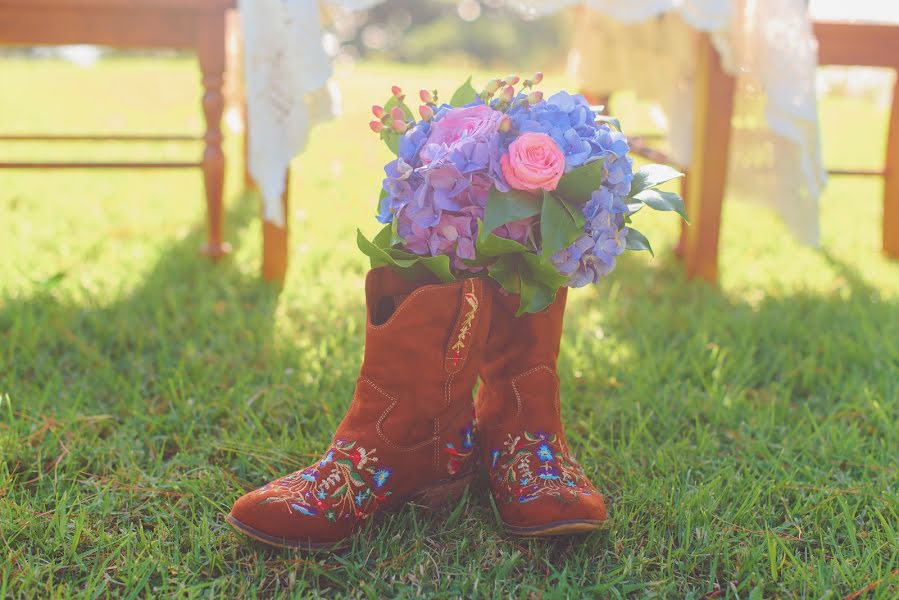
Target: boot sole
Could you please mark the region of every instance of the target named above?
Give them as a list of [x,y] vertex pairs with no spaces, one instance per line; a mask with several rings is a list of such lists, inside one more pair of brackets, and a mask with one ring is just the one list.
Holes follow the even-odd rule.
[[[334,551],[345,547],[353,536],[333,542],[314,542],[273,536],[257,530],[247,525],[229,513],[225,516],[225,520],[237,531],[257,541],[276,547],[297,550],[322,551]],[[457,500],[462,496],[474,478],[473,472],[451,480],[442,480],[412,494],[404,502],[399,504],[397,508],[409,502],[413,502],[428,508],[438,508],[444,505]]]
[[599,520],[567,520],[563,521],[558,521],[542,525],[527,527],[514,526],[507,523],[503,522],[504,527],[508,533],[522,537],[548,537],[581,534],[588,533],[599,529],[603,522]]

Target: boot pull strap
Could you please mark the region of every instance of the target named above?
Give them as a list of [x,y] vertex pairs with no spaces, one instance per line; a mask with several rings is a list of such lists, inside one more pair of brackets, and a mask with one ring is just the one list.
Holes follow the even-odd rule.
[[450,336],[445,357],[445,372],[452,374],[461,371],[465,364],[474,335],[474,330],[480,315],[480,305],[483,299],[483,282],[479,279],[466,279],[463,284],[459,315]]

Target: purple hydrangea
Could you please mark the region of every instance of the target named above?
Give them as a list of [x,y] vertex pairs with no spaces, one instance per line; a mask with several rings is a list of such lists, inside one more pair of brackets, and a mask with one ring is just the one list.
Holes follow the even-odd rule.
[[[377,219],[384,224],[397,220],[397,234],[404,239],[404,250],[421,255],[448,255],[454,269],[478,271],[463,261],[474,259],[478,218],[482,220],[491,188],[508,190],[499,165],[502,150],[499,128],[505,114],[475,101],[463,113],[446,105],[439,108],[431,120],[418,122],[400,138],[398,158],[385,166],[384,194],[379,206]],[[519,222],[499,228],[495,234],[522,242],[532,238],[528,224]]]
[[[581,236],[572,244],[550,258],[560,273],[568,277],[567,286],[578,287],[595,282],[615,268],[617,258],[625,249],[628,229],[623,224],[628,210],[624,201],[633,180],[633,164],[625,135],[595,121],[595,114],[584,97],[561,92],[531,104],[521,92],[510,102],[496,98],[486,105],[480,98],[462,108],[432,106],[434,116],[412,125],[400,139],[397,159],[386,165],[378,220],[384,224],[396,221],[397,234],[404,240],[403,249],[419,255],[448,255],[455,270],[478,271],[466,262],[475,258],[478,220],[483,219],[491,189],[507,192],[510,188],[502,173],[501,158],[509,152],[509,145],[524,132],[539,132],[550,136],[564,153],[566,173],[599,159],[603,160],[603,178],[600,186],[582,208],[586,222]],[[493,233],[538,251],[538,215],[498,227]]]

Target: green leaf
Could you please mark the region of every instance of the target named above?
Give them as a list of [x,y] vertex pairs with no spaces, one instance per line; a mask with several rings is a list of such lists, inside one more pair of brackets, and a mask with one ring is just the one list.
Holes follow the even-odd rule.
[[353,482],[358,485],[365,485],[365,482],[361,475],[355,471],[351,471],[350,476]]
[[654,254],[649,241],[644,235],[635,229],[631,228],[628,228],[626,239],[626,250],[636,250],[634,251],[646,250],[650,252],[650,254],[654,256]]
[[583,231],[568,206],[558,198],[552,194],[544,192],[543,206],[541,214],[540,229],[542,244],[542,254],[550,257],[560,250],[567,247],[579,237]]
[[472,102],[477,98],[477,92],[471,84],[471,79],[470,75],[467,80],[455,91],[449,103],[451,106],[458,107],[463,106]]
[[555,290],[562,286],[568,281],[568,277],[560,273],[551,262],[551,257],[547,255],[540,256],[530,253],[521,254],[527,276],[535,281]]
[[399,154],[399,134],[389,128],[385,127],[380,134],[380,138],[395,156]]
[[610,116],[602,115],[596,115],[595,120],[597,122],[608,124],[610,125],[620,132],[622,131],[620,121],[616,118]]
[[541,199],[531,194],[516,190],[511,190],[507,192],[501,192],[492,187],[486,207],[484,223],[486,232],[491,232],[500,226],[539,214],[541,210]]
[[554,193],[574,204],[582,204],[589,200],[592,193],[600,188],[603,175],[603,160],[600,159],[577,168],[562,176]]
[[428,278],[431,273],[442,282],[453,282],[455,278],[451,270],[449,257],[444,255],[429,257],[425,257],[412,254],[396,249],[379,247],[364,236],[361,231],[357,230],[357,245],[361,251],[369,257],[372,269],[384,266],[390,266],[398,270],[401,275],[411,280],[423,280]]
[[426,269],[435,275],[441,282],[446,283],[457,280],[455,276],[452,272],[450,258],[445,255],[438,255],[440,256],[422,257],[419,258],[419,264],[423,265]]
[[490,257],[528,252],[527,247],[515,241],[500,237],[488,232],[482,221],[478,218],[478,229],[479,233],[476,242],[476,252],[480,255]]
[[386,224],[375,236],[372,240],[372,243],[379,248],[383,249],[387,249],[392,246],[391,239],[392,234],[391,231],[392,224]]
[[682,198],[677,193],[671,192],[661,191],[654,189],[646,189],[632,197],[657,211],[673,211],[679,214],[688,224],[689,221]]
[[351,460],[345,459],[340,459],[335,461],[336,464],[344,466],[352,469],[353,468],[353,464]]
[[684,174],[666,165],[656,164],[650,164],[640,168],[634,176],[629,194],[632,197],[645,190],[656,186],[676,178],[683,177]]
[[343,484],[332,493],[331,497],[336,499],[343,497],[346,493],[348,489],[347,484]]
[[390,243],[391,247],[401,244],[404,240],[402,238],[398,233],[398,220],[394,214],[394,217],[390,224]]
[[633,202],[628,202],[627,204],[628,212],[626,216],[626,220],[631,215],[639,211],[644,207],[644,203],[640,201],[635,201]]
[[564,198],[556,196],[557,198],[562,204],[569,214],[572,220],[574,221],[578,228],[583,228],[586,223],[586,219],[584,216],[582,211],[579,206],[570,202]]
[[521,255],[510,254],[499,257],[493,264],[488,267],[488,272],[489,276],[500,284],[502,288],[511,294],[518,294],[520,291],[520,279]]
[[534,313],[539,312],[551,305],[555,298],[557,288],[551,288],[536,281],[526,276],[522,276],[521,281],[520,304],[515,316],[520,316],[526,313]]

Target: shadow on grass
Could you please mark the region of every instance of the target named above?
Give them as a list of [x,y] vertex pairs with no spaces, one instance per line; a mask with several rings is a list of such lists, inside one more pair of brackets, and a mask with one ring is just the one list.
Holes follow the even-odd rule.
[[[199,547],[198,567],[227,560],[237,572],[263,582],[288,578],[295,564],[262,564],[282,553],[249,545],[224,532],[221,514],[244,488],[288,471],[324,447],[351,396],[362,352],[361,288],[349,297],[315,296],[314,306],[286,307],[289,323],[303,335],[277,335],[278,291],[225,261],[212,268],[196,255],[204,234],[200,227],[167,249],[137,288],[106,305],[64,301],[47,292],[8,301],[0,314],[0,335],[17,345],[15,365],[0,380],[37,427],[43,414],[61,413],[71,438],[84,444],[59,464],[62,477],[20,487],[10,498],[34,511],[51,511],[58,486],[84,496],[106,531],[131,530],[134,519],[161,520],[175,533],[186,556]],[[545,541],[516,541],[500,533],[483,490],[472,493],[471,507],[452,525],[415,507],[385,517],[364,531],[347,554],[371,570],[371,580],[388,579],[418,560],[394,540],[439,539],[442,546],[464,548],[476,534],[484,547],[517,547],[536,564],[582,574],[620,569],[610,545],[652,553],[645,531],[672,530],[684,515],[706,520],[708,511],[665,498],[663,492],[701,468],[709,479],[732,476],[748,444],[758,442],[756,481],[803,447],[799,441],[777,456],[764,456],[767,445],[809,436],[804,414],[823,421],[849,402],[859,403],[850,425],[895,447],[895,400],[881,414],[864,410],[870,400],[894,400],[899,394],[899,302],[882,297],[852,266],[828,256],[838,283],[830,293],[730,295],[713,286],[687,283],[677,263],[659,260],[647,267],[625,260],[615,276],[595,289],[571,294],[561,364],[565,415],[572,444],[591,477],[608,496],[612,521],[606,529],[586,538]],[[836,445],[801,464],[809,470],[789,473],[793,484],[818,486],[836,470],[862,480],[865,460],[888,464],[863,444],[847,449]],[[54,439],[15,446],[3,457],[11,481],[32,482],[47,468],[44,457],[59,452]],[[359,568],[348,561],[321,571],[330,558],[315,556],[313,570],[324,588],[351,590]],[[256,199],[246,195],[230,208],[228,219],[231,240],[257,218]],[[784,520],[761,504],[751,517],[776,526]],[[106,412],[118,420],[114,426],[77,418]],[[540,575],[515,570],[509,580],[539,583]],[[13,440],[30,439],[34,427],[15,424]],[[759,523],[726,514],[727,522],[758,530]],[[39,524],[21,527],[26,539],[39,537]],[[850,467],[830,462],[836,451]]]
[[[192,372],[201,372],[219,357],[250,349],[264,351],[271,347],[273,316],[278,304],[279,290],[261,281],[257,274],[248,275],[237,270],[228,258],[212,266],[198,252],[205,239],[205,225],[197,225],[185,236],[166,249],[138,285],[110,303],[94,303],[90,297],[76,301],[54,291],[57,275],[30,297],[5,299],[0,317],[0,332],[19,342],[12,371],[11,393],[18,385],[52,379],[51,373],[64,377],[69,388],[94,397],[94,410],[107,399],[113,409],[117,400],[116,393],[129,388],[115,383],[135,379],[145,381],[145,401],[153,401],[152,383],[161,369],[177,366],[187,377]],[[234,240],[258,215],[258,200],[250,193],[245,193],[230,204],[226,217],[227,234]]]

